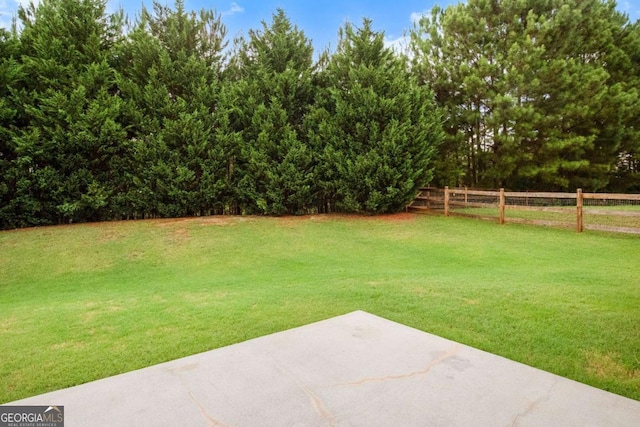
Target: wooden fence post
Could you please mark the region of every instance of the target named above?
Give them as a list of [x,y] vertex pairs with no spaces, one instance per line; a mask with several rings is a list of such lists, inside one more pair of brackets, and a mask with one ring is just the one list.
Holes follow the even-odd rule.
[[449,191],[449,187],[447,186],[445,186],[444,193],[444,210],[445,216],[449,216],[449,200],[450,196]]
[[499,210],[499,224],[504,224],[505,220],[505,193],[504,188],[500,189]]
[[576,205],[577,207],[577,232],[582,232],[583,230],[583,193],[581,188],[578,188],[577,191]]
[[464,188],[465,194],[464,192],[465,198],[465,204],[468,203],[468,193],[467,195],[468,188],[466,185]]

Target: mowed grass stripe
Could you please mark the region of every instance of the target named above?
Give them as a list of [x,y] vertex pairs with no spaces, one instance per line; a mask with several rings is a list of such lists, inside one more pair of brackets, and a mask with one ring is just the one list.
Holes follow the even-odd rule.
[[634,236],[565,230],[509,224],[504,226],[468,219],[402,214],[382,217],[324,216],[274,218],[226,217],[103,223],[0,232],[0,403],[86,382],[313,322],[360,309],[640,401],[640,237]]

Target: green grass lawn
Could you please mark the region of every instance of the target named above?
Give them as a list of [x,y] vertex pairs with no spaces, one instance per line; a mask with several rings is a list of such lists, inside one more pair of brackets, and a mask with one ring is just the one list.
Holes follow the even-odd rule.
[[0,403],[82,383],[294,327],[360,309],[447,338],[638,400],[640,395],[640,236],[595,232],[576,233],[571,230],[511,224],[503,225],[463,218],[403,214],[385,217],[320,216],[293,218],[219,217],[75,225],[0,232]]

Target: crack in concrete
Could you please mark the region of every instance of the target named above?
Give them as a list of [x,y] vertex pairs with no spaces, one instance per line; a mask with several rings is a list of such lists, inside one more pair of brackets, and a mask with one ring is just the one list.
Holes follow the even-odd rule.
[[202,415],[208,423],[208,427],[228,427],[223,423],[215,419],[210,415],[206,412],[205,408],[199,403],[193,395],[191,391],[188,391],[188,394],[192,401],[195,403],[199,410]]
[[299,381],[295,375],[285,368],[279,365],[278,363],[272,355],[270,355],[276,368],[287,376],[295,383],[297,387],[305,393],[310,400],[313,407],[317,414],[327,422],[329,426],[335,426],[335,417],[326,407],[321,399],[308,387]]
[[190,399],[194,402],[202,416],[204,417],[207,422],[207,427],[229,427],[228,425],[212,417],[206,410],[202,405],[194,396],[190,388],[184,379],[181,375],[182,372],[189,370],[195,369],[197,366],[197,364],[188,365],[187,366],[175,369],[167,369],[171,374],[177,377],[179,381],[186,390]]
[[326,420],[329,426],[335,426],[335,418],[333,414],[329,412],[322,401],[314,392],[304,385],[298,382],[294,379],[297,385],[310,399],[315,410],[322,418]]
[[422,370],[405,374],[379,377],[366,378],[353,382],[335,384],[331,387],[356,386],[371,382],[380,382],[392,380],[400,380],[427,374],[432,368],[449,358],[453,357],[460,349],[460,345],[456,345],[434,360],[426,367]]
[[510,427],[517,427],[520,419],[525,417],[531,413],[542,403],[550,400],[552,391],[557,384],[559,380],[558,378],[555,378],[554,381],[544,395],[532,402],[521,412],[514,417]]

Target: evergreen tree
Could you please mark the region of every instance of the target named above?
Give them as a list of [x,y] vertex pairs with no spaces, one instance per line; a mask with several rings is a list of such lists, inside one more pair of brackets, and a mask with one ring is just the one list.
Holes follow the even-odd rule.
[[608,131],[620,139],[617,163],[613,169],[612,181],[609,187],[609,191],[620,192],[640,192],[640,19],[633,24],[627,23],[613,33],[616,50],[607,59],[607,69],[610,74],[610,80],[620,87],[619,91],[625,95],[624,102],[615,110],[611,109],[607,112],[618,119],[619,126],[615,126],[615,122],[611,123]]
[[537,72],[544,85],[535,92],[536,106],[540,113],[538,140],[545,142],[529,149],[533,158],[522,167],[523,176],[539,188],[549,182],[551,189],[573,189],[581,187],[589,191],[598,191],[607,187],[618,159],[623,135],[628,123],[630,108],[638,107],[636,89],[627,85],[624,81],[611,75],[616,72],[614,62],[620,53],[616,38],[628,20],[617,12],[613,1],[592,0],[588,1],[557,2],[554,11],[541,11],[540,16],[551,16],[542,27],[540,39],[545,48],[542,58],[545,66]]
[[304,138],[302,127],[304,118],[313,99],[312,62],[313,49],[310,41],[298,28],[292,25],[282,9],[273,14],[271,25],[263,22],[261,31],[250,31],[248,40],[242,39],[237,42],[237,52],[233,59],[229,72],[232,77],[229,100],[230,123],[243,141],[237,155],[234,176],[238,191],[238,199],[243,212],[268,214],[303,213],[312,208],[314,182],[312,154]]
[[221,89],[220,78],[226,30],[218,15],[211,11],[186,12],[183,1],[179,0],[173,9],[154,1],[152,13],[145,9],[129,36],[129,42],[123,50],[120,86],[123,98],[126,102],[126,124],[134,149],[131,173],[134,186],[126,198],[132,216],[171,216],[198,215],[224,212],[226,187],[226,149],[220,142],[218,104]]
[[626,119],[612,112],[634,104],[634,91],[611,78],[610,64],[617,51],[615,34],[621,31],[624,21],[609,1],[470,0],[467,4],[460,4],[443,10],[435,8],[430,18],[423,18],[411,35],[414,54],[414,70],[422,81],[434,88],[438,103],[446,114],[447,135],[437,180],[441,184],[492,187],[566,189],[580,186],[593,190],[605,188],[617,161],[622,133],[615,129],[624,128]]
[[21,89],[24,83],[24,78],[21,64],[19,63],[20,53],[19,39],[16,34],[0,28],[0,229],[24,226],[38,222],[37,215],[37,204],[29,195],[29,189],[30,181],[24,178],[17,158],[18,154],[15,142],[15,135],[20,126],[20,109]]
[[442,136],[439,116],[434,105],[432,95],[426,87],[420,86],[407,74],[405,61],[394,55],[392,50],[384,47],[384,34],[373,31],[370,20],[365,19],[361,28],[346,24],[341,30],[337,51],[331,56],[320,80],[326,83],[307,122],[311,143],[318,154],[318,176],[324,210],[377,213],[397,211],[415,196],[416,189],[431,180],[431,162]]
[[[21,93],[23,126],[15,137],[18,164],[21,169],[21,194],[16,195],[17,199],[30,200],[27,207],[40,213],[38,222],[81,221],[112,217],[112,190],[117,187],[120,174],[118,160],[127,153],[123,144],[124,134],[119,122],[120,100],[115,95],[115,73],[111,63],[111,52],[121,33],[119,15],[106,16],[105,2],[98,0],[44,0],[38,5],[19,9],[19,15],[23,28],[20,35],[22,67],[25,85]],[[25,218],[31,218],[34,213],[26,211]]]

